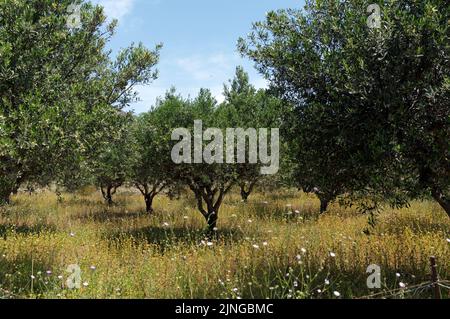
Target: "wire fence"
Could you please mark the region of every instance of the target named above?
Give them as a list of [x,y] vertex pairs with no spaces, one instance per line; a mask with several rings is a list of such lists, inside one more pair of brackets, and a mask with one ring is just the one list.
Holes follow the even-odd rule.
[[403,287],[393,290],[380,292],[378,293],[372,294],[358,298],[359,299],[387,298],[394,298],[398,296],[402,296],[410,294],[412,298],[413,297],[418,295],[421,296],[428,290],[432,290],[433,296],[436,299],[442,299],[441,288],[449,291],[449,298],[450,296],[450,281],[446,280],[440,280],[437,271],[436,259],[433,255],[430,259],[431,281],[415,285],[408,287]]
[[357,298],[358,299],[366,299],[383,298],[381,299],[393,298],[404,295],[410,295],[411,297],[418,296],[422,296],[427,291],[431,291],[437,284],[441,288],[448,290],[450,293],[450,286],[446,285],[450,283],[450,282],[444,281],[439,281],[435,283],[433,282],[426,282],[419,284],[413,286],[386,291],[380,292]]

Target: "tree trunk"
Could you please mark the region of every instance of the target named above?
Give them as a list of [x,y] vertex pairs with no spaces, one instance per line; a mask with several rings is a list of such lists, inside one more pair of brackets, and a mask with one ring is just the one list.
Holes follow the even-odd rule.
[[257,180],[256,180],[249,182],[249,186],[247,191],[245,187],[246,185],[246,183],[244,183],[240,184],[241,193],[241,197],[244,202],[247,202],[249,197],[253,191],[254,188],[257,182]]
[[450,200],[446,198],[443,194],[437,191],[433,191],[432,194],[433,197],[445,211],[450,218]]
[[241,189],[241,197],[244,202],[247,202],[248,200],[248,198],[250,194],[250,192],[246,192],[242,187]]
[[326,199],[321,198],[320,201],[320,214],[324,214],[327,210],[329,205],[329,201],[330,200]]
[[154,196],[149,194],[150,195],[145,195],[144,199],[145,199],[146,208],[146,212],[150,214],[152,214],[154,212],[153,207],[153,202]]
[[4,190],[0,192],[0,206],[5,205],[6,205],[10,204],[10,200],[11,192],[6,190]]
[[206,221],[208,225],[207,228],[208,235],[211,237],[215,236],[217,233],[217,232],[218,212],[209,212],[208,215],[205,216]]
[[106,196],[106,200],[108,205],[111,206],[114,204],[112,196],[112,188],[110,187],[107,188]]
[[18,194],[19,186],[15,186],[13,190],[12,189],[12,194],[15,195],[17,195]]
[[104,199],[107,205],[111,206],[114,204],[113,199],[112,187],[111,186],[107,186],[105,187],[101,187],[101,191]]

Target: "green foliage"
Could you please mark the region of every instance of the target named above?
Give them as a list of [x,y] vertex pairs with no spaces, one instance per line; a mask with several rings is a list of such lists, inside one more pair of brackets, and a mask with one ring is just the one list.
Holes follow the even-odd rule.
[[[283,103],[277,98],[271,95],[269,91],[262,89],[257,91],[250,83],[248,75],[242,67],[237,67],[234,79],[229,81],[229,85],[224,85],[224,90],[225,102],[221,105],[219,111],[225,126],[230,128],[257,129],[264,128],[271,129],[280,127],[284,109]],[[242,200],[246,202],[257,183],[264,179],[267,182],[269,178],[265,178],[261,173],[261,163],[250,164],[247,157],[246,163],[236,165],[238,180],[237,182],[240,188]],[[250,149],[247,142],[246,147],[247,155]]]
[[173,194],[179,189],[174,168],[174,164],[171,158],[171,149],[173,144],[171,140],[171,131],[184,123],[180,122],[187,120],[186,102],[180,96],[176,95],[173,89],[166,94],[165,98],[158,101],[156,105],[152,110],[137,117],[133,127],[134,144],[130,145],[134,148],[134,155],[131,165],[132,169],[131,180],[143,195],[146,203],[147,212],[153,212],[152,204],[155,197],[163,191]]
[[159,45],[153,52],[140,45],[133,45],[120,53],[115,61],[110,60],[110,52],[106,50],[106,44],[113,35],[116,22],[106,25],[102,8],[78,1],[82,6],[82,25],[79,29],[71,30],[67,28],[68,7],[74,1],[65,0],[56,2],[51,0],[11,1],[0,1],[0,142],[0,202],[7,202],[11,193],[23,183],[33,181],[45,184],[54,181],[71,186],[79,179],[84,161],[94,157],[114,132],[112,117],[119,109],[127,105],[137,97],[132,87],[138,84],[146,84],[156,77],[153,67],[158,60]]
[[343,193],[373,195],[375,201],[388,199],[395,206],[405,205],[410,198],[431,194],[450,215],[450,184],[449,33],[450,3],[436,0],[417,1],[374,1],[381,6],[382,23],[379,29],[368,29],[366,12],[368,3],[361,0],[345,1],[308,1],[305,10],[283,10],[268,13],[266,21],[256,23],[248,41],[239,40],[240,51],[254,60],[277,92],[296,107],[291,133],[293,157],[298,160],[297,176],[299,183],[307,189],[313,187],[332,196]]

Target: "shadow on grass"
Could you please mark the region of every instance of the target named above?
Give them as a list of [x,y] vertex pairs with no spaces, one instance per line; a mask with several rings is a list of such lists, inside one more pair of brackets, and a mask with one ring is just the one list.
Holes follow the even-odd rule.
[[211,240],[223,245],[232,245],[244,240],[244,234],[238,229],[221,229],[216,232],[213,239],[210,239],[210,237],[205,229],[195,229],[187,227],[166,228],[151,226],[135,230],[129,231],[122,231],[108,234],[106,239],[113,241],[120,241],[131,238],[138,241],[145,241],[150,244],[157,245],[159,253],[163,253],[177,245],[184,245],[188,246],[197,245],[202,245],[202,241],[205,243]]
[[105,222],[118,221],[128,219],[134,219],[142,217],[149,217],[150,214],[139,211],[134,212],[118,211],[106,209],[106,210],[87,213],[85,214],[81,214],[75,217],[77,219],[81,221],[90,222]]
[[56,227],[52,225],[41,224],[33,225],[22,225],[4,224],[0,224],[0,237],[4,237],[5,241],[9,234],[10,235],[17,234],[28,235],[39,234],[47,232],[54,232],[56,231]]
[[320,216],[318,210],[314,206],[309,207],[299,207],[289,206],[273,205],[262,203],[252,203],[244,204],[241,205],[249,205],[248,210],[253,212],[256,217],[263,219],[267,219],[275,221],[294,222],[316,221]]
[[51,269],[51,265],[40,262],[28,255],[24,255],[12,260],[5,258],[0,258],[0,299],[16,299],[39,298],[50,290],[61,289],[61,282],[55,275],[46,273]]
[[[246,298],[267,299],[284,299],[288,298],[301,299],[315,299],[358,298],[367,297],[372,298],[405,299],[428,298],[432,297],[432,290],[428,287],[408,290],[408,287],[413,287],[423,283],[429,282],[429,274],[422,269],[408,269],[404,271],[396,269],[389,265],[381,265],[382,273],[381,289],[368,289],[367,284],[368,275],[364,269],[359,270],[340,269],[336,267],[326,265],[322,267],[317,264],[313,265],[309,263],[303,264],[282,262],[276,265],[269,265],[265,263],[260,263],[253,268],[257,270],[250,275],[240,279],[241,282],[253,282],[242,290],[241,297]],[[399,289],[399,282],[407,283],[405,290]],[[398,271],[402,274],[400,279],[395,276]],[[374,294],[380,294],[373,297],[368,297]]]

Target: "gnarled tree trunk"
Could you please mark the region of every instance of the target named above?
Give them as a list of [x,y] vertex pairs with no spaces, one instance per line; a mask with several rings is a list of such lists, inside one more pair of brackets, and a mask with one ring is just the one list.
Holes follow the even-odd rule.
[[433,190],[432,193],[433,198],[434,198],[445,211],[450,218],[450,199],[446,197],[443,193],[438,191],[439,190]]
[[162,183],[156,182],[156,183],[152,185],[144,182],[137,182],[139,183],[135,183],[135,185],[139,190],[143,196],[146,206],[146,212],[150,214],[154,212],[153,206],[154,198],[159,194],[167,187],[167,183]]
[[328,199],[320,198],[320,214],[324,214],[327,210],[330,202]]
[[257,180],[255,180],[248,183],[248,190],[246,187],[247,185],[246,181],[240,184],[240,191],[241,197],[244,202],[247,202],[249,197],[253,191],[254,188],[257,182]]
[[108,205],[111,206],[114,204],[113,199],[113,194],[114,196],[117,191],[117,188],[121,186],[119,185],[105,185],[107,186],[103,186],[99,187],[101,188],[102,195]]

